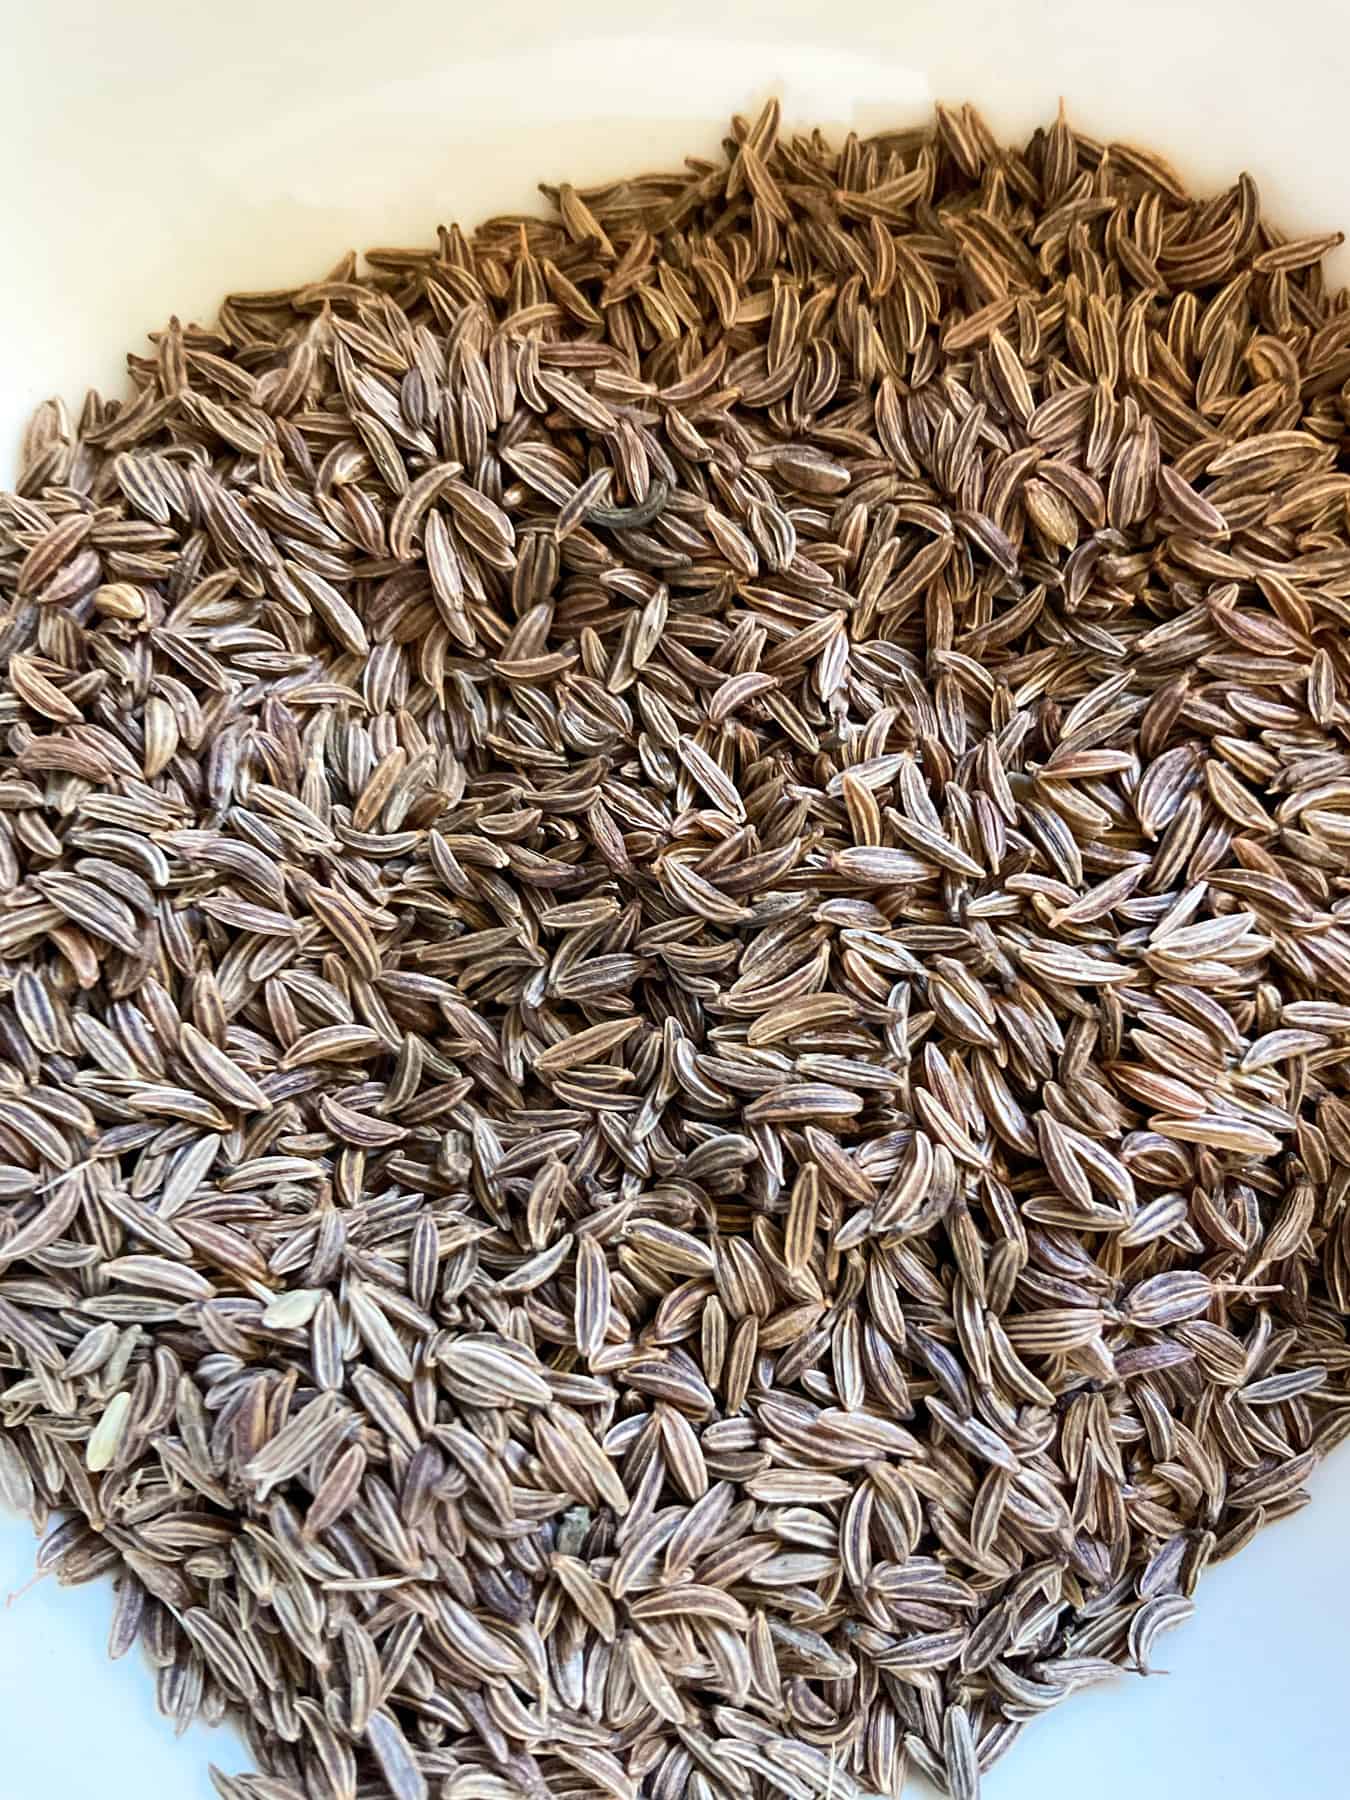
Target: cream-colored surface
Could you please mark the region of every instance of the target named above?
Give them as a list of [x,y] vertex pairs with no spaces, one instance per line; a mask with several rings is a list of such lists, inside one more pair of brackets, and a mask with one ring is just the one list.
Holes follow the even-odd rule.
[[[539,178],[596,179],[713,147],[726,116],[777,90],[790,120],[867,127],[920,116],[935,98],[975,99],[998,130],[1019,133],[1050,117],[1061,93],[1085,130],[1159,146],[1202,188],[1251,168],[1274,216],[1292,230],[1350,224],[1346,107],[1350,17],[1335,0],[778,0],[773,5],[699,0],[530,0],[470,6],[454,0],[54,0],[32,6],[9,0],[0,80],[0,164],[8,178],[0,206],[0,471],[34,402],[54,391],[77,403],[87,383],[118,386],[124,353],[170,313],[205,319],[225,287],[263,287],[311,275],[362,244],[425,241],[439,221],[530,205]],[[1350,1645],[1350,1451],[1319,1475],[1313,1506],[1205,1581],[1198,1617],[1159,1652],[1171,1675],[1081,1695],[1035,1726],[988,1783],[992,1800],[1130,1800],[1149,1794],[1206,1800],[1337,1800],[1350,1789],[1345,1748]],[[245,1766],[234,1740],[197,1729],[181,1745],[153,1714],[152,1685],[137,1657],[109,1666],[102,1655],[111,1601],[106,1587],[63,1592],[48,1580],[0,1611],[0,1800],[209,1800],[205,1759]],[[26,1582],[33,1562],[28,1527],[0,1519],[0,1597]]]

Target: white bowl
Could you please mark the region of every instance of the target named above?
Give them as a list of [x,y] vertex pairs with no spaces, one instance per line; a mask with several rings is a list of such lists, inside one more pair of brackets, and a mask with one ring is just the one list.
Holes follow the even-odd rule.
[[[1201,191],[1251,169],[1274,218],[1290,232],[1350,224],[1344,113],[1350,21],[1331,0],[850,0],[647,0],[641,8],[611,0],[523,0],[456,13],[455,0],[220,0],[66,0],[11,10],[0,103],[0,160],[9,177],[0,211],[0,460],[5,466],[31,406],[55,391],[77,405],[87,384],[119,390],[125,354],[172,313],[205,320],[225,289],[275,286],[327,269],[347,247],[429,241],[437,223],[532,205],[538,179],[594,180],[712,150],[729,115],[777,91],[789,123],[868,128],[921,118],[936,98],[975,100],[998,133],[1015,136],[1051,119],[1061,95],[1085,131],[1160,148]],[[1136,1800],[1140,1792],[1209,1800],[1327,1800],[1346,1793],[1345,1679],[1350,1671],[1350,1451],[1318,1474],[1312,1506],[1204,1580],[1197,1618],[1164,1644],[1170,1679],[1126,1680],[1072,1700],[1035,1725],[987,1781],[991,1800]],[[137,1655],[113,1666],[103,1656],[112,1596],[106,1585],[64,1592],[47,1580],[0,1613],[0,1798],[18,1800],[211,1800],[205,1765],[247,1766],[235,1738],[198,1727],[180,1744],[153,1711],[152,1683]],[[34,1546],[26,1524],[0,1519],[0,1595],[28,1583]]]

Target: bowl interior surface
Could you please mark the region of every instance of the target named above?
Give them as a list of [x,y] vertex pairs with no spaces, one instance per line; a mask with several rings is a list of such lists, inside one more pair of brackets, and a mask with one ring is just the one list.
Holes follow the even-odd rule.
[[[787,125],[865,131],[923,119],[936,99],[976,102],[998,134],[1014,139],[1051,120],[1062,95],[1073,121],[1096,138],[1128,138],[1163,152],[1200,193],[1216,190],[1247,168],[1259,180],[1268,216],[1290,233],[1350,226],[1344,105],[1350,24],[1333,0],[1172,0],[680,0],[653,0],[641,10],[609,0],[456,9],[442,0],[383,0],[375,8],[311,1],[67,0],[61,7],[13,9],[0,91],[5,279],[0,284],[0,473],[9,476],[20,430],[34,404],[55,393],[77,408],[87,385],[121,393],[126,356],[171,314],[207,323],[225,290],[267,288],[321,275],[349,247],[430,242],[437,224],[537,206],[539,180],[595,181],[714,152],[728,117],[778,93]],[[1344,1792],[1344,1695],[1350,1643],[1350,1451],[1317,1475],[1312,1506],[1204,1580],[1198,1615],[1161,1652],[1172,1679],[1122,1680],[1074,1699],[1030,1732],[988,1780],[992,1800],[1132,1800],[1148,1790],[1200,1800],[1327,1800]],[[0,1792],[14,1800],[210,1799],[206,1762],[246,1767],[234,1737],[195,1726],[182,1747],[154,1712],[152,1684],[138,1657],[106,1663],[110,1588],[29,1588],[34,1543],[27,1524],[0,1517],[0,1591],[17,1595],[0,1618]]]

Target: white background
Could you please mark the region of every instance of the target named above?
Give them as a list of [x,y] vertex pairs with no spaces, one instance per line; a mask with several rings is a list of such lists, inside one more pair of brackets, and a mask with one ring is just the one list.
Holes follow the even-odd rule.
[[[226,287],[264,287],[319,274],[350,246],[428,241],[437,223],[531,205],[538,179],[593,180],[711,150],[728,115],[777,90],[790,122],[870,127],[918,118],[935,98],[976,100],[997,130],[1019,134],[1051,118],[1060,96],[1092,135],[1131,137],[1163,150],[1202,189],[1252,170],[1273,216],[1290,231],[1350,224],[1349,18],[1333,0],[1001,0],[776,0],[773,5],[692,0],[523,0],[461,8],[452,0],[53,0],[7,3],[0,80],[0,471],[33,404],[56,391],[77,406],[86,385],[118,386],[123,355],[172,312],[204,320]],[[991,1800],[1134,1800],[1142,1794],[1210,1800],[1339,1800],[1350,1788],[1345,1747],[1350,1694],[1350,1452],[1318,1476],[1313,1505],[1204,1581],[1197,1620],[1163,1642],[1157,1658],[1173,1673],[1079,1696],[1034,1726],[987,1783]],[[0,1800],[209,1800],[206,1759],[239,1769],[243,1754],[229,1734],[196,1729],[181,1743],[154,1714],[151,1682],[137,1655],[107,1664],[108,1587],[63,1591],[49,1579],[4,1605],[32,1573],[29,1529],[0,1518]]]

